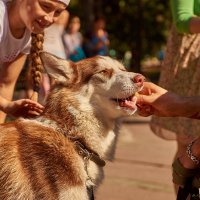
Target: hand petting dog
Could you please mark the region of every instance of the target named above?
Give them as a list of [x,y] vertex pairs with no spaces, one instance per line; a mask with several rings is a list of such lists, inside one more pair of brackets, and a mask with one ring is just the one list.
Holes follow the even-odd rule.
[[[36,102],[29,99],[22,99],[14,101],[11,101],[4,99],[3,98],[2,103],[3,101],[1,110],[6,113],[10,115],[10,116],[17,117],[26,117],[24,118],[32,117],[40,115],[43,111],[44,107],[40,104]],[[32,111],[34,112],[29,112]]]

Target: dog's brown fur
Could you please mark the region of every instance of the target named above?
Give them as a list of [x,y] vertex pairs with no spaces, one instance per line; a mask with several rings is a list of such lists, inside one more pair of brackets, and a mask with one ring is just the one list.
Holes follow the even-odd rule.
[[[118,62],[109,58],[103,57],[97,57],[85,60],[75,63],[59,59],[47,53],[42,53],[42,59],[46,69],[50,76],[57,80],[51,91],[46,104],[44,113],[36,119],[20,119],[6,124],[0,125],[0,200],[62,200],[66,199],[71,200],[85,200],[89,199],[87,187],[98,184],[103,177],[103,173],[102,168],[92,161],[86,162],[77,152],[73,141],[78,140],[90,150],[95,151],[102,159],[112,159],[115,140],[113,132],[116,126],[116,119],[129,115],[129,108],[123,107],[117,110],[117,103],[110,99],[111,97],[121,99],[130,96],[140,88],[131,80],[136,74],[125,71],[123,66]],[[126,92],[119,91],[123,81],[127,81],[125,88],[130,87]]]

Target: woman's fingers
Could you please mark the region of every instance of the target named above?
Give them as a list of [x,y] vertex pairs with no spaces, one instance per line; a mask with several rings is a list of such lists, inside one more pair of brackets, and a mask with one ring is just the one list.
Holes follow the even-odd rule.
[[29,99],[22,99],[18,101],[21,101],[22,105],[26,106],[30,106],[40,109],[44,109],[44,107],[40,104],[37,102],[33,101]]

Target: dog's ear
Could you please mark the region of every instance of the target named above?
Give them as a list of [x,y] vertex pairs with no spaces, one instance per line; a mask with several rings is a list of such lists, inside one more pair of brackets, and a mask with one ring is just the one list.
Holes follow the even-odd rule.
[[45,52],[41,52],[40,55],[40,57],[42,61],[44,67],[47,73],[50,77],[55,79],[60,82],[64,82],[69,81],[71,76],[73,72],[73,70],[72,66],[73,62],[65,60],[64,60],[53,55],[49,53]]

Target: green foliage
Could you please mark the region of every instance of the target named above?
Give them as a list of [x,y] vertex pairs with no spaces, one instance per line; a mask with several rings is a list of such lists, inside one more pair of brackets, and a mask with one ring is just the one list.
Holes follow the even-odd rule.
[[[110,48],[116,50],[118,57],[122,58],[125,52],[128,51],[135,52],[140,55],[140,61],[146,56],[155,56],[156,54],[166,43],[167,34],[170,27],[171,21],[171,14],[170,5],[169,1],[157,0],[105,0],[81,0],[83,1],[72,0],[69,9],[69,11],[77,12],[77,14],[81,17],[82,21],[82,27],[83,33],[85,28],[89,22],[88,20],[94,18],[95,14],[99,13],[103,14],[106,19],[107,25],[107,29],[111,43]],[[90,10],[87,8],[90,7]]]
[[[171,20],[171,15],[169,5],[169,1],[157,0],[152,1],[150,0],[122,0],[118,1],[109,1],[109,5],[105,3],[105,16],[108,16],[107,21],[107,27],[110,34],[111,41],[112,47],[116,49],[117,51],[124,52],[128,50],[132,50],[137,47],[135,44],[137,40],[141,40],[141,56],[143,57],[148,54],[149,55],[155,55],[158,50],[166,43],[166,38],[169,27]],[[108,7],[115,8],[115,10]],[[113,2],[114,6],[110,3]]]

